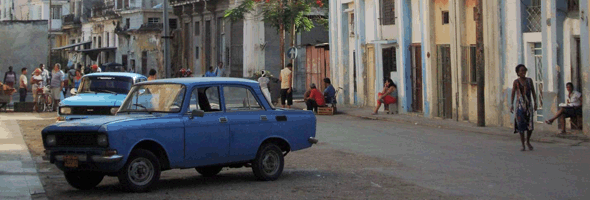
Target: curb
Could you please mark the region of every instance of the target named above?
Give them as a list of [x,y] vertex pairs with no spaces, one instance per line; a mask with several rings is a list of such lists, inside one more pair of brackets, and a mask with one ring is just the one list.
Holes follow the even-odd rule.
[[[440,125],[437,123],[420,123],[409,120],[398,119],[394,119],[382,117],[375,117],[367,116],[352,114],[346,112],[338,111],[337,114],[341,114],[354,117],[365,119],[374,120],[378,120],[394,122],[402,123],[411,124],[428,127],[438,128],[442,128],[455,130],[468,131],[482,134],[503,136],[507,137],[511,137],[511,135],[505,134],[501,134],[494,131],[486,130],[479,130],[475,128],[464,127],[458,126],[448,126]],[[568,138],[555,136],[553,137],[549,137],[531,138],[531,141],[542,143],[559,143],[572,144],[576,144],[589,140],[587,139],[576,137],[572,137]],[[294,107],[291,108],[303,109],[304,108]]]

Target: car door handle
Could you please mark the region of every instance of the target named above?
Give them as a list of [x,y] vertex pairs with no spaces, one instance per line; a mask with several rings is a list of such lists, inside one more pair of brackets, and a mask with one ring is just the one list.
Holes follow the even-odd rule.
[[276,116],[276,120],[279,121],[287,121],[287,117],[285,116]]
[[261,121],[267,121],[268,120],[266,115],[261,115],[260,118]]
[[220,123],[226,123],[228,121],[227,118],[223,117],[220,117],[219,120]]

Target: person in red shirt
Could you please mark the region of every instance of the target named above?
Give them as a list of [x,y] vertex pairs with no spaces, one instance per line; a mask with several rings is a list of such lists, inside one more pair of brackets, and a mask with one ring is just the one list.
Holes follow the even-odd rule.
[[317,113],[318,107],[321,107],[326,106],[323,94],[317,90],[316,86],[313,82],[310,86],[310,88],[309,97],[305,98],[305,101],[307,106],[307,110],[312,110]]

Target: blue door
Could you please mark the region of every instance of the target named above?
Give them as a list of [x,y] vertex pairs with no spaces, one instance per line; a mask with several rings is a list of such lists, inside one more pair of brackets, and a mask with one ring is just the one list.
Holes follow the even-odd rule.
[[267,111],[261,106],[260,100],[261,95],[256,95],[250,87],[228,85],[223,87],[224,102],[227,118],[230,125],[230,147],[229,160],[232,162],[247,161],[255,158],[259,145],[270,133],[274,121],[276,121],[271,113]]
[[226,115],[221,109],[219,87],[215,86],[208,86],[204,87],[197,87],[192,90],[189,107],[189,113],[194,110],[203,110],[206,114],[202,117],[195,116],[192,120],[188,114],[184,117],[185,127],[185,161],[188,166],[204,166],[227,162],[229,153],[230,129]]

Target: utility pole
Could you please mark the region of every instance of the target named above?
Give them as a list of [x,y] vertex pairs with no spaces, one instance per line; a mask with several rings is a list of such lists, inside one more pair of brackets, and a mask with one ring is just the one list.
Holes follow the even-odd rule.
[[163,21],[164,29],[164,33],[162,37],[164,40],[164,46],[165,44],[164,52],[164,56],[165,72],[166,78],[170,78],[171,76],[170,61],[170,38],[169,34],[170,34],[169,28],[168,5],[168,0],[164,0],[163,9],[163,17],[164,23]]
[[[45,66],[49,67],[51,64],[51,55],[52,45],[51,36],[52,12],[52,0],[49,0],[49,9],[48,26],[48,45],[49,49],[48,56],[47,65]],[[40,14],[42,14],[41,12]]]
[[481,127],[485,126],[485,110],[484,87],[485,65],[484,52],[483,45],[484,47],[483,40],[483,9],[482,0],[477,0],[477,5],[476,26],[476,55],[477,77],[477,112],[478,116],[477,121],[477,125]]

